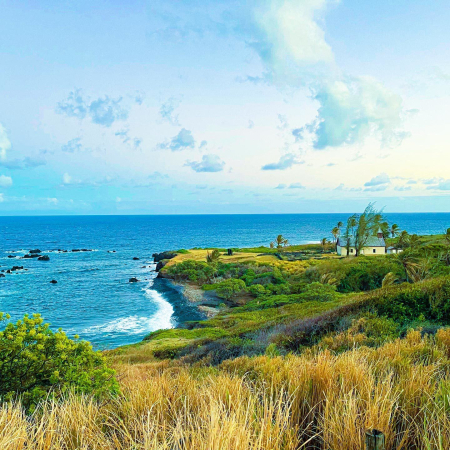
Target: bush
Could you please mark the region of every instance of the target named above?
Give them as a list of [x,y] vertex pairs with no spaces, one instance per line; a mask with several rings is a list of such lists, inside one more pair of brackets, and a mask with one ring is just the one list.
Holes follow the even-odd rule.
[[206,262],[190,260],[187,260],[180,263],[171,266],[166,269],[166,274],[173,278],[177,280],[188,280],[194,282],[203,283],[210,282],[214,277],[216,273],[216,269],[214,264],[207,264]]
[[248,290],[251,295],[255,297],[258,297],[267,293],[267,292],[263,285],[257,284],[249,287]]
[[229,300],[242,291],[246,290],[246,286],[244,281],[239,279],[229,279],[216,284],[216,292],[219,297]]
[[298,297],[300,301],[318,301],[322,302],[335,300],[338,296],[335,286],[324,284],[317,282],[313,282],[312,284],[306,285],[302,293]]
[[8,322],[9,316],[0,312],[0,321],[6,322],[5,328],[0,334],[0,401],[10,400],[16,396],[21,396],[23,402],[31,411],[39,400],[46,397],[50,391],[54,395],[58,395],[68,390],[72,390],[79,393],[89,393],[101,397],[119,392],[118,384],[114,376],[115,371],[107,367],[105,359],[100,352],[94,351],[88,342],[69,339],[63,331],[53,332],[38,314],[31,316],[25,315],[23,320],[19,320],[15,323]]

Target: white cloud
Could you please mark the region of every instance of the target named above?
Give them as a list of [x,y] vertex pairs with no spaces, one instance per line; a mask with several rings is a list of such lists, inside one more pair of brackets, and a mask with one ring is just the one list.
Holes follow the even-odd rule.
[[187,161],[185,165],[190,167],[196,172],[219,172],[223,170],[225,163],[221,160],[219,156],[212,154],[202,155],[202,160],[198,162],[193,162]]
[[389,184],[391,180],[390,181],[390,177],[385,173],[383,173],[379,175],[375,177],[374,177],[369,181],[365,183],[365,185],[366,187],[377,186],[385,184]]
[[324,31],[319,24],[320,17],[331,2],[327,0],[273,0],[268,2],[261,2],[262,6],[256,9],[255,14],[256,23],[259,28],[256,38],[249,43],[258,53],[264,63],[274,77],[299,81],[299,68],[320,63],[332,63],[334,59],[332,49],[326,41]]
[[174,114],[176,108],[179,106],[180,102],[177,98],[171,97],[166,102],[162,104],[160,108],[159,113],[162,119],[168,122],[173,125],[180,126],[179,120],[179,116],[176,114]]
[[68,173],[64,173],[63,178],[63,184],[68,185],[66,184],[71,184],[72,180],[72,178]]
[[61,150],[64,152],[72,153],[80,151],[82,148],[81,142],[81,138],[75,138],[73,139],[72,139],[66,144],[62,146]]
[[[87,117],[89,117],[93,123],[109,127],[116,121],[124,120],[128,118],[129,111],[129,107],[124,106],[122,97],[115,99],[108,96],[100,97],[92,101],[88,98],[84,98],[80,89],[70,92],[67,99],[58,103],[56,111],[69,117],[74,117],[81,120]],[[139,105],[139,101],[136,97],[136,101]]]
[[58,199],[56,198],[48,198],[46,199],[49,204],[56,205],[58,204]]
[[402,130],[403,120],[402,116],[403,112],[402,100],[400,96],[393,93],[375,79],[371,77],[347,77],[324,83],[315,90],[314,99],[319,102],[319,106],[316,119],[301,128],[292,130],[298,142],[303,140],[307,134],[312,134],[313,140],[313,148],[320,150],[330,147],[337,147],[347,144],[361,143],[369,136],[374,135],[385,145],[396,145],[409,135]]
[[285,170],[292,167],[294,165],[300,164],[304,164],[304,161],[299,161],[296,155],[292,153],[288,153],[280,157],[279,161],[274,163],[270,163],[263,166],[262,167],[261,169],[265,171],[272,170]]
[[3,202],[4,202],[4,194],[2,193],[0,193],[0,203]]
[[301,183],[297,182],[295,183],[293,183],[289,185],[289,189],[303,189],[305,188]]
[[184,128],[182,128],[178,134],[172,138],[170,144],[164,143],[159,145],[160,148],[166,149],[168,148],[173,151],[179,151],[184,150],[188,148],[195,148],[195,140],[193,136],[191,131]]
[[4,160],[6,157],[6,152],[11,148],[11,144],[9,139],[8,138],[6,131],[2,124],[0,124],[0,160]]
[[338,147],[345,144],[362,143],[369,135],[374,135],[385,145],[396,145],[409,135],[402,130],[404,114],[401,96],[395,94],[374,78],[344,75],[335,64],[332,49],[326,41],[320,18],[330,5],[338,2],[331,0],[269,0],[261,3],[263,6],[256,9],[255,16],[257,26],[249,40],[250,45],[256,50],[267,69],[265,76],[266,82],[271,81],[283,86],[306,87],[312,92],[312,98],[319,103],[317,117],[305,126],[293,130],[293,134],[299,141],[310,135],[315,149],[319,150],[329,147]]
[[0,175],[0,187],[8,187],[12,185],[13,184],[12,179],[11,177],[3,175]]

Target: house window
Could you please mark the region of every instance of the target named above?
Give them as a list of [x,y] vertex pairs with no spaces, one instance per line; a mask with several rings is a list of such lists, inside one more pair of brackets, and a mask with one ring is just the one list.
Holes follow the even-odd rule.
[[376,253],[376,249],[373,249],[373,253]]
[[350,249],[350,253],[353,253],[354,251],[354,249]]

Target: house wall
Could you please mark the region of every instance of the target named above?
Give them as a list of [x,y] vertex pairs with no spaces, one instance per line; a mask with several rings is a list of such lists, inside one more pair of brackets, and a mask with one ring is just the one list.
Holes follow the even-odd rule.
[[[384,247],[364,247],[361,253],[365,255],[366,256],[374,256],[384,254],[386,254],[386,248]],[[346,247],[342,247],[338,246],[337,249],[337,254],[341,256],[347,256],[347,251]],[[356,252],[354,247],[350,247],[350,256],[355,256]]]

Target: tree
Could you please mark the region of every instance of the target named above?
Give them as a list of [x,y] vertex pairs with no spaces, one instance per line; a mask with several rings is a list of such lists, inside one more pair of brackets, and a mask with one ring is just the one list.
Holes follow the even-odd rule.
[[278,235],[274,242],[271,242],[271,248],[274,248],[276,245],[276,248],[282,248],[283,246],[287,246],[289,243],[288,239],[285,239],[281,234],[279,235]]
[[399,238],[397,243],[397,247],[401,249],[404,249],[408,247],[409,245],[410,236],[406,230],[404,230],[400,233]]
[[113,393],[118,393],[119,387],[115,377],[115,371],[107,367],[105,357],[98,351],[94,351],[89,342],[69,339],[61,329],[54,333],[37,313],[30,317],[26,315],[15,323],[10,322],[8,316],[0,312],[0,322],[5,322],[6,326],[0,334],[0,401],[10,400],[16,396],[20,396],[24,405],[30,410],[42,399],[51,393],[55,397],[69,390],[80,393],[94,394],[98,397]]
[[407,283],[408,282],[414,282],[420,280],[420,271],[421,267],[420,263],[417,258],[412,252],[408,250],[409,251],[404,251],[399,254],[398,257],[401,264],[405,273]]
[[330,241],[326,238],[322,238],[321,243],[323,253],[324,252],[326,251],[328,244],[330,244]]
[[226,280],[216,284],[216,292],[219,297],[229,300],[233,298],[233,297],[241,292],[246,290],[246,286],[244,281],[239,279],[235,279],[231,278],[231,279]]
[[390,272],[386,274],[382,281],[382,288],[390,286],[396,283],[398,279],[396,274],[392,272]]
[[400,234],[399,226],[396,224],[392,224],[389,230],[389,234],[390,234],[392,238],[394,238]]
[[414,234],[410,236],[409,241],[409,247],[412,249],[416,249],[421,244],[421,240],[419,236],[416,234]]
[[350,252],[351,240],[353,236],[354,232],[354,228],[356,225],[356,217],[357,216],[353,215],[349,217],[347,221],[347,225],[344,234],[344,238],[346,242],[346,250],[347,258],[350,254]]
[[355,255],[359,256],[361,252],[367,244],[369,238],[375,234],[383,221],[384,217],[383,216],[382,211],[376,211],[372,202],[366,208],[362,214],[356,217],[357,224],[354,233],[354,237]]
[[207,263],[213,263],[217,262],[220,258],[220,252],[218,249],[214,249],[210,254],[208,250],[206,258]]
[[333,241],[337,246],[337,241],[340,234],[340,230],[338,226],[337,226],[332,229]]

